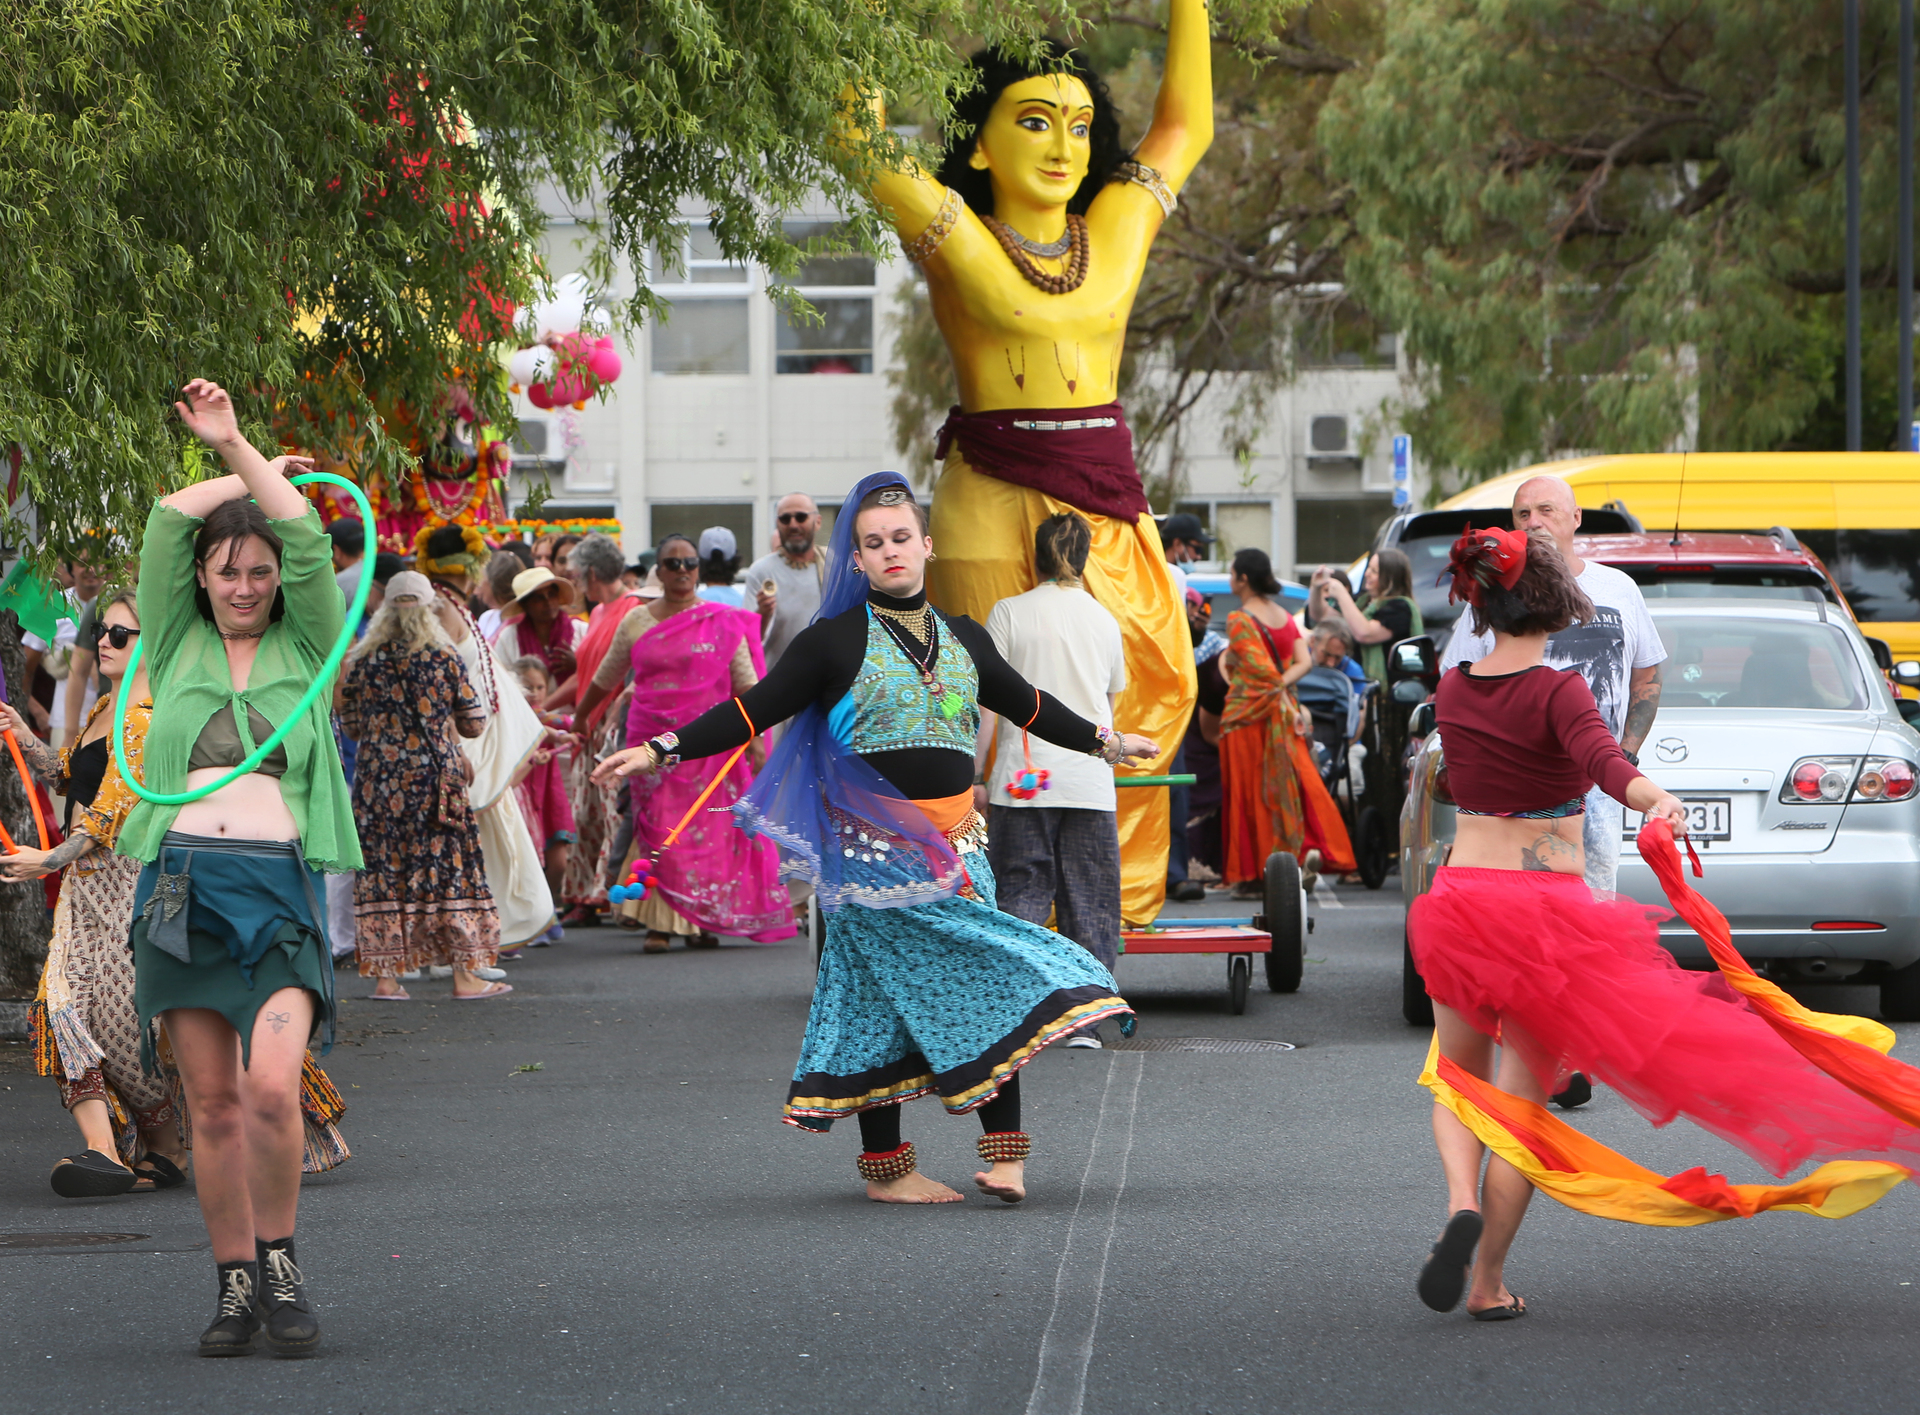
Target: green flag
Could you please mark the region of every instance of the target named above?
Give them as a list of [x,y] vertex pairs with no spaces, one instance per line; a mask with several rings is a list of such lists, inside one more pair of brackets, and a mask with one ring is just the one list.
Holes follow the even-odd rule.
[[23,629],[51,645],[57,630],[58,621],[71,613],[65,598],[30,568],[26,560],[17,561],[0,586],[0,610],[13,609]]

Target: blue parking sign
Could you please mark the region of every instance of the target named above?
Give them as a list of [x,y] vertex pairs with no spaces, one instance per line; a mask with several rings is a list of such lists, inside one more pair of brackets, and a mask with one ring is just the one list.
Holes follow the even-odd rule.
[[1395,434],[1392,440],[1392,476],[1393,484],[1392,503],[1397,509],[1410,505],[1411,436],[1404,434]]

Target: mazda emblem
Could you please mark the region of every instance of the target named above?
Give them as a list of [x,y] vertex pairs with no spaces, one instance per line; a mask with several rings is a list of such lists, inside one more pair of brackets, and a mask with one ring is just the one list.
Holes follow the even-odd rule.
[[1655,754],[1662,763],[1676,763],[1685,761],[1688,756],[1688,748],[1683,740],[1673,737],[1660,739],[1655,745]]

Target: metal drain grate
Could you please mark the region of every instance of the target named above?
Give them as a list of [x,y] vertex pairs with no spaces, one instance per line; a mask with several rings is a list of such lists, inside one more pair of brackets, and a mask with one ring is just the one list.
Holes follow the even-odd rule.
[[1149,1038],[1127,1039],[1107,1043],[1108,1050],[1227,1054],[1265,1054],[1294,1051],[1295,1044],[1279,1041],[1255,1039],[1221,1039],[1202,1037]]
[[52,1249],[103,1246],[147,1240],[151,1235],[139,1233],[52,1233],[0,1232],[0,1249]]

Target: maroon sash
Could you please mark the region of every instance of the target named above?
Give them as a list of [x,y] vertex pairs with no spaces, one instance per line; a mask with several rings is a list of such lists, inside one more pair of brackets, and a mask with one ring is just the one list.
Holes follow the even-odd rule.
[[967,413],[955,406],[940,431],[935,457],[943,461],[956,437],[967,462],[977,470],[1013,484],[1033,489],[1088,513],[1132,521],[1149,511],[1123,410],[1116,402],[1092,407],[1065,409],[1006,409]]

